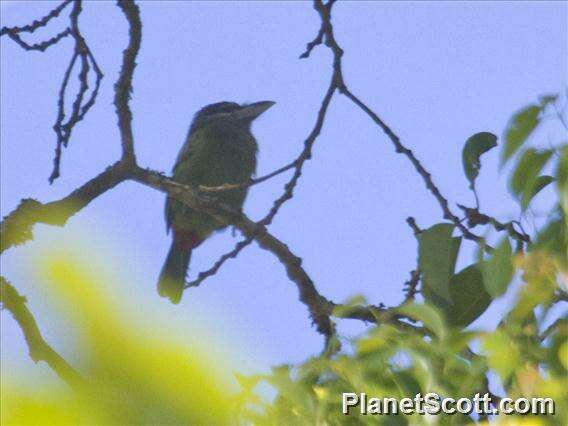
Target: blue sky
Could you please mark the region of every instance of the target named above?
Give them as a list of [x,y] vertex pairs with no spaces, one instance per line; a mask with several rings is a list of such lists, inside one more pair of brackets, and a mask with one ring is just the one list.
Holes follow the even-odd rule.
[[[337,40],[344,49],[344,73],[351,90],[366,101],[417,155],[450,201],[473,205],[461,164],[461,147],[473,132],[488,131],[501,135],[512,112],[544,94],[563,90],[567,82],[567,3],[561,2],[337,2],[333,17]],[[278,103],[255,124],[254,131],[260,145],[259,176],[273,170],[297,157],[312,126],[330,77],[330,51],[319,46],[308,60],[297,59],[319,28],[319,19],[309,2],[142,2],[143,40],[135,76],[132,103],[136,153],[140,164],[169,173],[195,111],[207,104],[223,100],[246,102],[270,99]],[[49,247],[69,246],[78,239],[89,249],[78,254],[121,280],[109,290],[144,325],[161,324],[184,336],[186,329],[200,330],[222,347],[232,347],[234,368],[254,372],[282,362],[299,362],[320,351],[322,340],[310,323],[306,308],[298,301],[297,291],[274,256],[253,245],[197,289],[186,292],[180,305],[175,306],[157,296],[155,282],[169,245],[163,218],[163,195],[134,183],[125,183],[96,200],[61,229],[37,225],[35,241],[8,251],[2,258],[2,273],[27,297],[47,340],[72,361],[71,328],[57,313],[42,290],[41,277],[33,270],[34,257]],[[334,99],[322,131],[293,198],[283,208],[270,230],[300,256],[321,293],[337,302],[360,293],[373,303],[398,304],[403,297],[401,287],[416,263],[416,243],[404,219],[411,214],[423,228],[441,221],[441,211],[408,161],[394,151],[389,141],[365,115],[342,97]],[[105,75],[98,103],[76,130],[63,156],[62,176],[53,186],[48,185],[55,139],[51,128],[56,116],[56,94],[73,45],[69,39],[43,53],[25,53],[6,37],[1,39],[1,214],[6,215],[26,196],[47,202],[62,197],[118,159],[121,149],[111,97],[128,31],[123,16],[113,2],[86,2],[80,25]],[[485,155],[478,185],[483,210],[507,220],[519,215],[507,191],[506,173],[497,173],[498,151]],[[9,315],[2,313],[2,371],[25,372],[31,377],[52,377],[46,367],[30,362],[21,333]],[[262,217],[282,190],[288,174],[251,188],[244,210],[252,219]],[[22,25],[44,15],[55,2],[2,2],[2,25]],[[205,269],[238,240],[226,231],[205,242],[193,255],[190,277]],[[490,327],[506,306],[498,302],[474,326]],[[364,330],[362,325],[343,320],[339,329],[345,337]],[[539,135],[545,140],[555,138],[553,129]],[[462,267],[471,259],[469,250],[460,259]],[[58,26],[37,35],[56,33]],[[547,207],[547,195],[542,195],[541,206]]]

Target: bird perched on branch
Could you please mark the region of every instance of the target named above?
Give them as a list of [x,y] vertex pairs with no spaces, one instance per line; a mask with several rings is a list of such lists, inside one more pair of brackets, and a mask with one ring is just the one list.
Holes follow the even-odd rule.
[[[271,101],[263,101],[255,103],[242,105],[231,102],[221,102],[206,106],[195,115],[185,142],[178,155],[173,171],[173,179],[181,183],[197,186],[219,186],[226,183],[235,184],[246,182],[255,174],[256,164],[257,143],[251,131],[252,122],[275,103]],[[165,208],[167,231],[172,230],[173,241],[158,280],[158,290],[160,295],[168,298],[174,303],[178,303],[181,298],[192,251],[215,231],[227,227],[207,214],[194,210],[180,202],[168,197]],[[236,189],[229,189],[214,194],[219,201],[238,211],[242,208],[247,192],[247,186]]]

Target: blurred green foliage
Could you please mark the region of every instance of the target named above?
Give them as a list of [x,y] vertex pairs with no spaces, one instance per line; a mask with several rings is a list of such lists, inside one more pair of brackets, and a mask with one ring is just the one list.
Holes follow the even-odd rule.
[[[546,223],[535,231],[531,241],[522,248],[509,231],[514,223],[500,226],[500,240],[493,251],[482,244],[480,258],[457,274],[454,270],[462,238],[456,237],[453,223],[438,223],[419,234],[419,265],[422,272],[421,289],[424,302],[403,305],[399,310],[425,327],[402,329],[386,324],[375,325],[362,337],[352,342],[352,350],[329,358],[317,357],[297,366],[281,366],[273,369],[272,374],[241,378],[243,417],[254,424],[314,424],[318,425],[361,424],[403,425],[410,424],[464,424],[488,421],[463,415],[429,416],[383,416],[359,415],[357,408],[348,416],[342,414],[342,392],[366,393],[371,396],[400,398],[433,392],[448,397],[472,397],[476,393],[485,393],[491,373],[510,398],[550,397],[556,401],[556,414],[552,416],[497,416],[498,424],[521,425],[568,424],[567,368],[568,364],[568,326],[566,318],[553,311],[560,299],[566,299],[568,280],[566,211],[568,206],[568,146],[565,140],[545,150],[531,146],[530,136],[546,118],[561,119],[560,113],[553,115],[558,96],[543,96],[539,102],[524,108],[513,116],[505,132],[500,165],[511,164],[510,192],[518,200],[520,212],[524,213],[535,196],[553,182],[555,198]],[[494,330],[473,332],[465,328],[483,313],[495,298],[501,296],[515,279],[523,281],[514,304]],[[471,136],[464,145],[463,168],[473,191],[481,167],[480,156],[496,146],[496,136],[484,132]],[[261,382],[268,382],[278,393],[274,401],[261,400],[255,393],[255,386]],[[497,222],[485,219],[477,207],[474,211],[487,227]],[[546,166],[550,174],[541,175]],[[551,315],[555,320],[549,326]]]

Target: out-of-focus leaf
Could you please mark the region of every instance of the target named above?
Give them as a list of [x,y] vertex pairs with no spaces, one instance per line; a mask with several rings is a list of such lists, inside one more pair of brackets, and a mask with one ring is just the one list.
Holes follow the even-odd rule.
[[521,201],[521,207],[524,212],[534,197],[543,189],[548,185],[555,180],[554,177],[547,175],[543,175],[537,177],[531,189],[522,196]]
[[566,266],[568,266],[568,220],[565,211],[558,205],[552,217],[543,229],[539,233],[534,244],[530,248],[531,251],[538,250],[543,250],[557,255],[557,260]]
[[562,364],[564,368],[564,369],[568,370],[568,342],[564,342],[560,347],[558,351],[558,357]]
[[496,248],[491,255],[490,259],[485,262],[481,262],[481,266],[485,288],[493,298],[498,297],[505,293],[513,275],[512,248],[509,240],[506,236]]
[[450,288],[453,304],[448,308],[444,310],[449,323],[457,327],[464,327],[470,324],[485,312],[492,300],[485,288],[482,274],[476,263],[463,269],[457,274],[453,276],[450,282]]
[[492,300],[484,285],[483,276],[477,264],[473,264],[465,268],[451,278],[450,282],[451,302],[444,300],[426,289],[424,289],[422,293],[426,301],[441,310],[448,324],[457,327],[466,327],[478,318],[487,308]]
[[259,382],[265,378],[264,376],[258,375],[259,374],[255,375],[246,376],[238,373],[234,373],[234,376],[238,383],[244,390],[249,391],[253,389]]
[[333,311],[333,315],[337,317],[343,317],[348,315],[355,309],[367,304],[365,297],[361,295],[356,295],[349,298],[341,305],[334,307]]
[[482,345],[484,349],[488,354],[488,360],[489,366],[497,372],[501,378],[503,382],[507,381],[510,376],[518,366],[521,359],[521,355],[518,347],[514,341],[503,331],[499,329],[492,333],[484,335],[482,338]]
[[411,304],[406,304],[397,309],[401,313],[421,322],[435,334],[440,338],[444,337],[446,333],[443,318],[435,308],[427,304],[423,304],[409,303]]
[[481,164],[480,159],[481,155],[497,146],[497,136],[488,132],[481,132],[475,134],[468,139],[465,144],[462,151],[462,160],[464,171],[470,183],[470,188],[474,188],[474,182],[478,175],[481,168]]
[[519,199],[528,198],[528,197],[535,185],[539,174],[550,158],[553,152],[552,150],[537,151],[535,148],[530,148],[525,151],[517,164],[510,182],[510,188],[512,193]]
[[568,213],[568,144],[565,144],[560,151],[560,157],[558,162],[556,170],[557,188],[559,193],[560,203],[565,213]]
[[405,370],[401,370],[393,374],[393,379],[394,381],[402,391],[403,394],[411,395],[415,395],[421,392],[420,385],[414,376],[410,372]]
[[449,282],[450,278],[453,274],[460,242],[452,238],[452,233],[455,225],[444,223],[439,223],[423,231],[419,237],[419,265],[422,272],[423,280],[423,286],[429,289],[447,301],[451,303],[451,297],[449,287]]
[[536,105],[532,104],[517,112],[510,120],[504,135],[505,144],[502,152],[501,165],[504,165],[511,157],[523,144],[538,125],[539,123],[539,116],[542,109],[542,105]]

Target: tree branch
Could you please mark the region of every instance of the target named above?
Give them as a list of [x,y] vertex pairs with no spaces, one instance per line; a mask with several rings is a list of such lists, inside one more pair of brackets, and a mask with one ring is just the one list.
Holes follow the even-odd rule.
[[70,217],[85,207],[98,196],[111,189],[127,178],[128,170],[124,163],[118,162],[65,197],[59,200],[44,204],[32,199],[23,199],[17,208],[4,218],[0,224],[0,231],[2,235],[0,247],[0,253],[13,246],[22,244],[33,238],[32,229],[34,224],[41,223],[58,226],[63,226]]
[[295,159],[295,160],[288,164],[276,170],[261,177],[257,178],[251,179],[247,182],[233,184],[227,183],[214,187],[201,185],[199,187],[200,191],[205,192],[223,192],[229,190],[239,189],[253,186],[268,180],[289,170],[296,167],[299,159]]
[[2,308],[8,310],[20,327],[23,333],[27,344],[30,357],[34,362],[44,361],[59,377],[69,385],[76,389],[85,384],[84,380],[79,373],[44,340],[33,316],[26,306],[26,301],[25,297],[21,296],[16,290],[4,277],[0,277],[0,301]]
[[334,333],[334,326],[329,317],[329,312],[325,308],[331,303],[318,293],[312,280],[301,266],[302,260],[291,252],[287,246],[268,232],[263,224],[253,222],[241,212],[234,211],[227,206],[216,202],[214,198],[201,195],[192,187],[178,183],[158,173],[138,167],[134,167],[132,178],[140,183],[161,191],[195,209],[208,214],[218,221],[227,225],[232,225],[239,229],[248,239],[256,239],[260,247],[274,254],[284,266],[288,276],[296,285],[300,294],[300,300],[308,307],[311,317],[319,332],[328,338]]
[[430,174],[422,165],[413,152],[402,144],[399,138],[381,118],[362,101],[351,92],[345,84],[342,72],[342,62],[343,51],[337,42],[334,36],[333,27],[331,23],[331,8],[326,6],[321,0],[314,0],[314,7],[318,12],[322,21],[322,27],[325,33],[325,44],[332,50],[334,59],[333,66],[336,85],[340,92],[349,99],[364,112],[377,124],[392,142],[397,153],[401,153],[407,157],[424,181],[428,189],[434,196],[443,211],[444,218],[450,220],[461,232],[465,238],[478,242],[482,242],[482,238],[472,233],[449,208],[449,203],[434,183]]
[[140,49],[142,24],[140,18],[140,14],[138,6],[131,0],[119,0],[117,3],[118,7],[122,10],[129,24],[129,43],[123,54],[123,61],[120,73],[119,78],[115,85],[115,97],[114,102],[118,119],[118,125],[120,130],[122,143],[122,156],[124,161],[133,164],[136,162],[134,150],[134,145],[132,127],[132,113],[129,104],[130,97],[132,92],[132,81],[134,72],[136,65],[136,58]]
[[71,3],[72,0],[66,0],[58,6],[52,10],[45,16],[39,20],[36,20],[31,24],[20,27],[3,27],[0,31],[0,36],[12,34],[17,34],[22,32],[26,32],[33,33],[38,29],[47,25],[48,22],[52,19],[59,16],[59,15],[67,5]]

